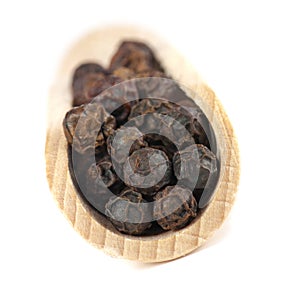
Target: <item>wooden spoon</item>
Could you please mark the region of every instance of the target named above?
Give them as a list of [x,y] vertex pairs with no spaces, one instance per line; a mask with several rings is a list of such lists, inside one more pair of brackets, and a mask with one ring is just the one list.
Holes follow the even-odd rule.
[[[48,111],[47,136],[45,153],[46,157],[46,171],[50,189],[60,208],[76,230],[87,240],[92,244],[113,256],[144,262],[158,262],[171,260],[188,254],[205,243],[221,225],[227,216],[234,202],[239,179],[239,154],[236,140],[232,127],[222,106],[212,90],[204,83],[192,67],[184,58],[162,40],[148,32],[134,28],[121,26],[123,27],[111,27],[93,31],[82,38],[69,50],[62,63],[50,92]],[[190,95],[204,111],[214,129],[221,157],[221,173],[219,183],[210,203],[204,212],[189,225],[183,229],[173,232],[168,232],[158,235],[143,237],[136,237],[122,234],[115,230],[107,219],[94,213],[84,205],[73,185],[68,168],[67,143],[63,133],[62,122],[66,112],[71,108],[72,99],[70,86],[73,72],[78,65],[87,61],[95,61],[107,66],[112,55],[123,39],[139,40],[148,44],[155,52],[166,71],[176,80],[183,83],[191,89],[194,94]]]

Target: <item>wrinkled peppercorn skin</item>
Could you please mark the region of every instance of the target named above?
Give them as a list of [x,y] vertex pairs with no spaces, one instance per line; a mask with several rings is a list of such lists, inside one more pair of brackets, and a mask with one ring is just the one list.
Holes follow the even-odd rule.
[[196,217],[197,211],[197,203],[192,193],[189,189],[177,185],[175,186],[168,186],[162,191],[158,192],[155,198],[154,208],[153,215],[154,219],[156,219],[158,224],[165,230],[176,230],[181,228],[187,225],[192,219]]
[[120,164],[124,164],[129,154],[143,147],[147,147],[148,145],[144,138],[142,133],[135,127],[121,127],[114,132],[114,134],[109,137],[107,141],[107,150],[110,155],[116,162]]
[[[129,186],[134,190],[138,191],[146,195],[153,195],[163,187],[171,182],[172,170],[171,162],[169,160],[167,156],[163,151],[147,147],[136,151],[129,157],[127,159],[124,166],[124,175],[125,183]],[[150,162],[150,161],[152,161],[152,166]]]
[[121,67],[125,67],[130,69],[136,73],[152,70],[164,71],[160,65],[151,49],[145,44],[140,42],[124,41],[119,47],[117,51],[114,55],[111,60],[110,66],[109,70],[114,70]]
[[108,201],[110,197],[116,193],[120,192],[124,187],[122,182],[113,170],[112,163],[109,156],[107,155],[96,162],[92,163],[87,170],[84,183],[85,189],[84,191],[85,195],[89,200],[92,205],[99,211],[103,213],[105,212],[105,205]]
[[[192,189],[204,189],[207,184],[210,185],[215,182],[215,178],[218,176],[217,159],[215,155],[208,148],[203,145],[198,144],[185,148],[184,150],[176,152],[173,158],[173,167],[176,178]],[[195,177],[197,180],[195,181]]]
[[116,228],[121,232],[128,234],[135,235],[139,235],[152,226],[152,222],[146,222],[147,220],[152,219],[151,205],[141,205],[148,203],[143,199],[142,194],[137,192],[130,189],[125,189],[120,195],[119,197],[112,197],[108,202],[105,207],[105,213],[109,218]]
[[105,78],[105,77],[107,73],[105,69],[103,67],[96,63],[86,63],[81,65],[74,71],[74,73],[72,83],[73,105],[73,106],[77,106],[88,103],[90,99],[88,98],[86,93],[88,85],[96,78]]
[[[66,138],[68,142],[76,151],[80,153],[84,153],[88,151],[95,151],[105,145],[105,136],[107,137],[112,134],[113,134],[116,127],[116,121],[113,116],[108,114],[104,107],[95,103],[87,105],[81,105],[81,106],[72,108],[66,115],[63,122],[64,131]],[[79,122],[80,126],[77,126]]]
[[73,138],[76,128],[78,121],[80,117],[84,110],[85,106],[83,105],[76,107],[67,112],[63,121],[63,127],[64,133],[68,143],[71,144],[73,143]]

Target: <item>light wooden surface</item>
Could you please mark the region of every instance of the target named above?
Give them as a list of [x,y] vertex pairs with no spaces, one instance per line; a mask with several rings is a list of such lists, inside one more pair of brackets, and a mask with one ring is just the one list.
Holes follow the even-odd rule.
[[[239,178],[239,156],[237,143],[230,123],[224,109],[212,90],[206,86],[190,64],[169,45],[159,38],[151,33],[128,27],[110,27],[91,32],[85,36],[69,50],[62,63],[49,94],[47,139],[45,152],[46,156],[46,171],[50,189],[61,210],[77,231],[89,242],[113,256],[144,262],[158,262],[170,260],[183,256],[203,245],[221,225],[227,216],[234,202]],[[175,79],[187,86],[194,92],[192,96],[204,111],[214,128],[221,153],[221,176],[219,184],[211,202],[203,214],[188,226],[181,230],[150,237],[134,237],[121,234],[114,229],[105,218],[91,213],[78,196],[72,183],[68,169],[67,145],[62,128],[62,123],[65,113],[70,109],[72,100],[70,90],[71,77],[75,67],[85,61],[93,60],[107,66],[110,58],[122,39],[132,39],[144,41],[152,47],[168,73]]]

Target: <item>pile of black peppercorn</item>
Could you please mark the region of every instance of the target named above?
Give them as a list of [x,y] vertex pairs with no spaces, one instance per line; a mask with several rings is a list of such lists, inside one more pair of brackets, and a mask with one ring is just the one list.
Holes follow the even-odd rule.
[[[84,63],[75,70],[72,83],[73,107],[65,116],[63,126],[69,149],[69,165],[73,181],[85,202],[109,219],[116,229],[123,233],[134,235],[148,235],[160,233],[167,230],[177,230],[189,224],[209,202],[209,196],[203,197],[205,189],[212,192],[215,188],[219,175],[219,164],[216,154],[216,145],[213,131],[205,115],[190,97],[173,80],[147,81],[146,78],[169,78],[151,50],[144,42],[124,41],[113,56],[107,69],[96,63]],[[112,86],[124,82],[129,82],[124,93],[129,93],[135,100],[125,101],[122,92],[108,92],[106,96],[99,97]],[[143,134],[143,127],[160,129],[159,133]],[[145,78],[142,82],[126,81],[135,78]],[[155,91],[156,98],[147,97],[150,91]],[[178,131],[178,124],[184,128],[188,134]]]

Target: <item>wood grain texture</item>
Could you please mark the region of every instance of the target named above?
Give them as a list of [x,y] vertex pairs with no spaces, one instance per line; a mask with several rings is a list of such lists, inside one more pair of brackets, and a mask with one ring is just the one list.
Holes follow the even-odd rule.
[[[222,106],[212,90],[205,85],[202,80],[189,63],[170,46],[162,40],[148,32],[129,27],[111,27],[93,31],[85,36],[69,50],[62,63],[49,94],[47,139],[45,152],[46,158],[46,171],[50,189],[60,208],[76,230],[87,240],[92,244],[113,256],[144,262],[158,262],[170,260],[183,256],[203,245],[221,225],[227,216],[234,202],[239,179],[239,155],[237,143],[232,127]],[[152,47],[169,75],[193,91],[193,95],[191,95],[204,111],[213,126],[221,154],[221,175],[219,184],[211,202],[202,215],[185,228],[181,230],[150,237],[134,237],[121,234],[114,229],[105,218],[96,216],[83,204],[72,183],[68,169],[67,144],[63,133],[62,124],[65,113],[70,109],[72,100],[70,90],[71,79],[74,69],[83,62],[93,60],[107,66],[112,53],[117,49],[119,42],[125,39],[132,39],[144,41]]]

